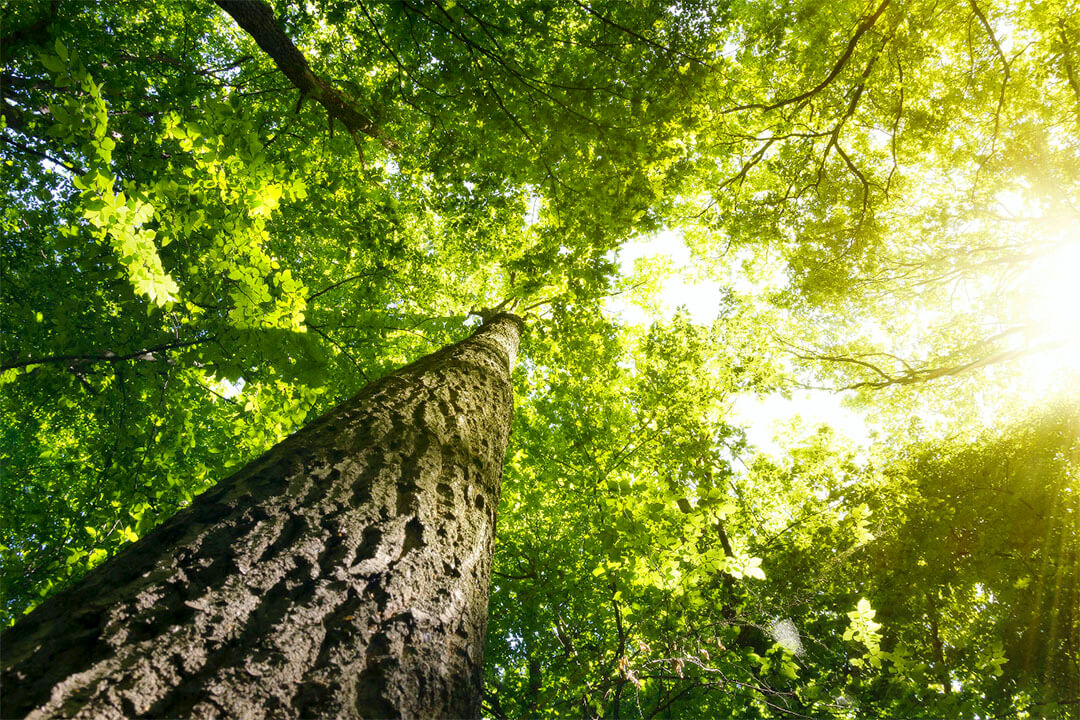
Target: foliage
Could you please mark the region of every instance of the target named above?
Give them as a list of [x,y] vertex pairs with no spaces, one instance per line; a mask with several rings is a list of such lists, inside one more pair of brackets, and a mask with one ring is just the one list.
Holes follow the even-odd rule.
[[[1067,2],[865,3],[446,1],[276,3],[274,12],[317,76],[371,118],[372,131],[357,137],[299,92],[258,44],[223,13],[202,2],[62,3],[34,0],[2,8],[2,373],[2,611],[7,624],[373,377],[466,334],[484,308],[513,303],[530,317],[517,372],[517,417],[506,465],[488,638],[486,711],[493,716],[1075,716],[1078,710],[1078,419],[1065,403],[1021,412],[987,429],[973,421],[986,399],[1015,393],[986,367],[1076,341],[1033,300],[1042,282],[1033,270],[1069,256],[1080,204],[1080,21]],[[778,458],[754,449],[734,408],[740,398],[787,391],[799,383],[856,388],[886,428],[866,450],[825,429],[800,440],[790,433]],[[712,324],[662,314],[663,261],[641,261],[637,285],[618,274],[618,248],[665,227],[684,237],[699,274],[723,281]],[[659,318],[649,327],[618,322],[607,298],[631,295]],[[753,296],[731,278],[757,281],[777,268],[771,295]],[[949,434],[925,430],[930,407]]]

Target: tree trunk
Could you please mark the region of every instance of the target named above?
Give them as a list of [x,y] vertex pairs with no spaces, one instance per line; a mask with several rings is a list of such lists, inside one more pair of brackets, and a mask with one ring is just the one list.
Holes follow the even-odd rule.
[[506,313],[492,318],[470,338],[428,356],[380,380],[199,497],[190,506],[24,618],[3,636],[2,717],[129,718],[304,718],[479,717],[492,548],[503,459],[512,420],[511,370],[519,341],[521,320]]

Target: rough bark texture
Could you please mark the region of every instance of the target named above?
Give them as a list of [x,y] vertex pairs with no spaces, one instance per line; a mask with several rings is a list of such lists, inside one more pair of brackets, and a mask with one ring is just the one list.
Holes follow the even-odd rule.
[[339,120],[352,133],[360,132],[380,140],[385,147],[392,149],[394,144],[384,136],[376,124],[358,107],[357,102],[313,73],[305,57],[279,26],[270,6],[260,0],[215,0],[216,4],[233,18],[241,28],[248,33],[301,93],[303,97],[311,97],[320,103],[332,118]]
[[479,717],[491,557],[503,459],[512,419],[510,375],[521,327],[519,318],[501,314],[467,340],[434,353],[373,384],[198,498],[186,509],[26,617],[3,636],[2,717],[64,718],[308,718]]

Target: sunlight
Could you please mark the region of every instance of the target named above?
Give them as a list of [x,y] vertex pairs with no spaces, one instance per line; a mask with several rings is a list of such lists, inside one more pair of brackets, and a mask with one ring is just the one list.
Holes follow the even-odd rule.
[[744,393],[735,399],[732,415],[733,421],[745,430],[748,442],[759,452],[777,459],[782,458],[789,448],[809,441],[822,425],[827,426],[848,444],[857,456],[865,452],[874,441],[874,430],[863,413],[845,403],[848,394],[822,390],[800,390],[788,395],[773,393],[762,396]]
[[1028,282],[1030,293],[1026,309],[1028,315],[1040,334],[1071,345],[1080,341],[1080,230],[1073,229],[1071,233],[1061,232],[1062,240],[1046,255],[1034,262],[1029,272]]
[[1029,192],[1030,185],[1021,178],[1015,190],[1006,190],[996,196],[997,206],[1002,218],[1010,222],[1020,222],[1029,243],[1033,259],[1018,279],[1020,296],[1017,311],[1021,322],[1030,329],[1029,340],[1045,345],[1071,345],[1080,341],[1080,226],[1074,213],[1046,211]]
[[628,294],[612,296],[605,304],[606,311],[624,323],[646,325],[652,322],[669,320],[679,308],[683,308],[694,323],[710,325],[719,313],[722,287],[717,281],[700,277],[693,266],[694,262],[680,229],[666,229],[645,237],[628,242],[616,253],[622,277],[632,280],[638,276],[636,264],[638,260],[651,260],[655,270],[661,275],[656,300],[658,315],[651,313]]
[[[781,286],[786,280],[782,265],[766,265],[748,275],[744,270],[751,257],[734,256],[724,283],[701,276],[680,229],[669,229],[626,243],[617,254],[623,278],[642,278],[637,261],[648,260],[653,268],[662,267],[656,306],[651,311],[625,295],[613,296],[606,301],[605,309],[624,323],[646,325],[655,321],[668,321],[682,307],[692,322],[706,325],[713,322],[720,311],[720,300],[725,286],[740,294],[760,296]],[[736,398],[732,409],[734,421],[745,429],[750,444],[759,452],[779,459],[789,445],[804,442],[823,425],[827,425],[861,452],[872,443],[872,429],[863,413],[845,404],[846,395],[825,390],[805,389],[787,395],[776,392],[763,396],[748,392]]]
[[1035,351],[1020,360],[1017,369],[1019,376],[1010,393],[1015,396],[1014,404],[1023,405],[1025,398],[1033,397],[1072,396],[1080,394],[1080,284],[1080,226],[1062,219],[1044,225],[1042,229],[1045,234],[1040,240],[1048,243],[1050,249],[1029,266],[1021,280],[1021,305],[1018,315],[1029,330],[1026,341]]

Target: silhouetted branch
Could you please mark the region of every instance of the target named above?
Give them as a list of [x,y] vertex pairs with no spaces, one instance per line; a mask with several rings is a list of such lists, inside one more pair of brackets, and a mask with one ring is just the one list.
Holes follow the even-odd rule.
[[844,68],[852,56],[861,37],[872,28],[888,6],[891,0],[883,0],[876,10],[869,16],[863,19],[856,29],[847,46],[826,77],[817,85],[803,93],[789,98],[778,100],[768,104],[754,103],[728,109],[723,112],[727,113],[750,109],[760,109],[766,111],[771,111],[790,104],[797,103],[812,97],[832,83]]
[[196,340],[169,343],[139,350],[121,355],[108,351],[100,354],[88,355],[56,355],[39,358],[28,358],[10,362],[0,365],[0,371],[15,369],[37,365],[62,363],[72,365],[84,365],[104,362],[113,363],[130,360],[153,361],[157,359],[154,353],[163,352],[199,345],[208,342],[214,338],[205,338]]
[[277,66],[301,93],[302,97],[309,97],[320,103],[331,118],[339,121],[352,133],[363,133],[378,140],[388,149],[394,149],[395,145],[368,116],[355,100],[314,74],[304,56],[279,26],[270,6],[260,0],[215,0],[216,4],[236,21],[274,61]]

